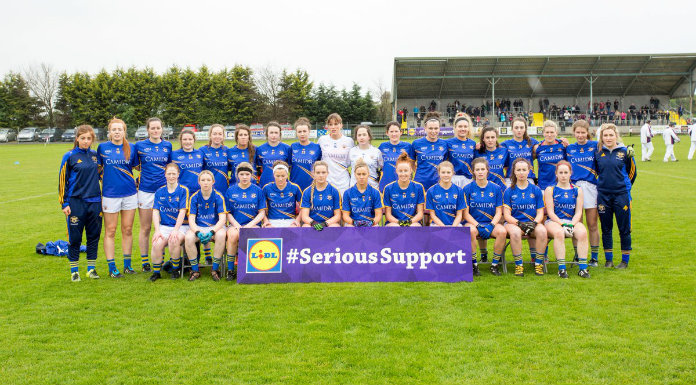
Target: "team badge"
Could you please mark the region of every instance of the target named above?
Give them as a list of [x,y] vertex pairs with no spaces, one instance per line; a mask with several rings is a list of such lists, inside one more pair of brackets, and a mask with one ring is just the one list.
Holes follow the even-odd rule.
[[267,238],[265,239],[248,239],[247,244],[247,254],[246,273],[282,273],[282,238]]
[[494,195],[494,193],[493,192],[489,192],[489,197],[493,197]]
[[416,196],[417,195],[413,192],[411,192],[410,196],[412,197],[410,198],[415,198]]
[[[310,150],[310,155],[314,155],[315,153],[315,151],[314,150]],[[303,152],[304,154],[304,149]]]
[[91,157],[94,162],[97,162],[97,157],[95,156],[93,156]]
[[145,148],[145,152],[150,152],[151,150],[151,148],[147,147],[149,148]]
[[79,159],[78,160],[76,163],[79,164],[83,162],[81,161],[83,160]]
[[70,219],[71,224],[75,225],[76,224],[79,222],[79,218],[76,216],[71,216]]
[[180,160],[183,160],[185,158],[184,155],[182,155],[178,156],[179,161]]
[[532,192],[530,195],[530,198],[534,198],[535,196]]
[[254,193],[252,193],[251,196],[251,198],[256,198],[256,194]]

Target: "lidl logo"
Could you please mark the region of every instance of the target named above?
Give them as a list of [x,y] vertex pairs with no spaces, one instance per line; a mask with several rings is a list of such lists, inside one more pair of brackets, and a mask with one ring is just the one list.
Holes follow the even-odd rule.
[[246,273],[282,273],[282,238],[264,238],[262,239],[248,239],[247,244],[247,254]]

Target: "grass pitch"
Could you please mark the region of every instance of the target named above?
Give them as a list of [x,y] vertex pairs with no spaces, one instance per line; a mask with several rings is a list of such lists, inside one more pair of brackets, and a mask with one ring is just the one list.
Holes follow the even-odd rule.
[[[520,383],[583,384],[696,384],[696,282],[693,263],[694,253],[696,161],[687,162],[688,142],[675,146],[680,163],[661,163],[664,146],[659,142],[652,163],[638,163],[638,179],[633,191],[633,253],[629,269],[621,271],[593,267],[591,280],[580,279],[572,268],[570,280],[560,280],[553,265],[545,277],[504,275],[496,278],[486,271],[472,283],[366,283],[243,285],[211,281],[206,273],[194,283],[164,279],[152,284],[143,273],[117,280],[109,279],[101,248],[97,268],[103,278],[95,282],[85,277],[84,253],[81,260],[82,283],[71,283],[67,259],[34,254],[35,243],[66,238],[66,224],[57,200],[57,175],[61,156],[71,146],[67,144],[0,145],[0,325],[0,377],[3,384],[116,384],[345,383],[507,384]],[[137,239],[134,243],[134,266],[139,266]],[[638,143],[634,136],[625,141]]]

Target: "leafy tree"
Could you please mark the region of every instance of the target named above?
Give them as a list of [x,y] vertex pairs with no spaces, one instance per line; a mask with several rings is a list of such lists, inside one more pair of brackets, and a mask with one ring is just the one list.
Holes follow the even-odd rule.
[[24,127],[36,124],[42,122],[39,113],[40,109],[38,100],[31,96],[29,90],[27,83],[21,75],[17,73],[9,72],[0,84],[0,126],[18,129]]
[[307,115],[311,99],[311,95],[314,83],[309,80],[309,76],[306,71],[298,69],[293,73],[288,73],[284,70],[281,75],[280,86],[278,97],[282,119],[289,121],[293,121],[302,116]]

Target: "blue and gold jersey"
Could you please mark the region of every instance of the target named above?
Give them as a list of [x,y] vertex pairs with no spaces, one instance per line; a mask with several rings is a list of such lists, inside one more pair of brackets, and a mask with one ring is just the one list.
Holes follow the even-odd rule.
[[213,188],[220,192],[224,192],[227,190],[229,183],[229,166],[227,156],[228,148],[223,145],[217,148],[207,145],[200,147],[199,150],[203,155],[203,170],[209,170],[213,173],[215,181]]
[[489,171],[487,179],[492,182],[500,186],[505,186],[505,174],[504,170],[507,166],[509,162],[509,156],[507,148],[502,146],[500,146],[492,151],[485,150],[484,152],[475,154],[475,157],[483,157],[489,162]]
[[296,214],[297,204],[302,200],[302,192],[298,185],[288,181],[283,191],[279,189],[275,182],[265,185],[262,190],[266,199],[268,208],[267,217],[270,219],[295,219],[297,215]]
[[453,163],[454,167],[455,175],[459,175],[471,179],[473,178],[473,173],[471,167],[471,163],[475,156],[475,151],[476,142],[470,138],[463,141],[455,137],[447,140],[448,146],[448,153],[449,161]]
[[195,215],[195,222],[198,227],[212,227],[219,221],[219,215],[227,212],[225,203],[225,199],[222,194],[215,190],[212,191],[210,196],[206,200],[203,196],[202,192],[199,190],[191,195],[190,197],[188,210],[190,215]]
[[153,208],[159,211],[160,221],[160,225],[172,227],[176,225],[177,218],[181,209],[187,209],[187,205],[189,200],[189,194],[188,189],[184,186],[178,184],[173,193],[170,193],[166,185],[158,189],[155,193]]
[[323,222],[328,220],[334,216],[334,211],[341,208],[341,199],[339,191],[334,187],[328,183],[327,187],[321,190],[313,186],[308,187],[303,191],[301,204],[301,208],[306,208],[310,210],[309,215],[312,220],[319,222]]
[[439,138],[435,141],[431,142],[426,138],[421,138],[413,141],[413,147],[416,157],[416,168],[414,180],[422,184],[426,190],[438,182],[439,178],[437,170],[437,166],[442,162],[447,159],[448,151],[448,147],[447,142]]
[[[523,158],[528,160],[533,166],[533,147],[540,142],[534,138],[530,137],[529,140],[529,144],[526,140],[518,141],[514,139],[509,139],[501,143],[501,146],[507,148],[508,152],[508,164],[506,164],[507,170],[507,176],[509,179],[512,175],[512,162],[518,158]],[[535,174],[532,166],[528,175],[528,178],[535,178]]]
[[376,210],[381,210],[383,206],[381,196],[378,190],[368,184],[364,192],[360,192],[356,184],[344,192],[342,203],[342,211],[348,212],[353,220],[366,220],[370,221],[374,219]]
[[454,224],[454,220],[458,211],[466,209],[468,207],[465,195],[459,187],[453,184],[447,189],[444,188],[438,183],[429,188],[426,195],[426,209],[433,210],[435,214],[444,224],[449,226]]
[[62,208],[69,206],[71,197],[77,197],[89,203],[100,202],[101,196],[99,168],[97,156],[97,152],[91,149],[82,149],[76,147],[65,154],[62,158],[59,175],[59,198]]
[[261,188],[254,184],[250,184],[246,189],[241,188],[238,183],[229,187],[225,195],[228,211],[241,226],[245,225],[252,221],[259,213],[259,211],[267,208],[265,196]]
[[318,144],[311,142],[305,146],[301,145],[299,142],[291,143],[290,150],[290,161],[289,163],[291,167],[290,174],[290,181],[298,185],[303,190],[312,184],[313,180],[312,171],[313,164],[317,161],[321,159],[322,155],[321,148]]
[[200,150],[195,149],[190,152],[187,152],[182,149],[177,149],[172,154],[172,161],[180,167],[179,183],[187,187],[190,193],[192,194],[200,189],[198,182],[198,177],[203,168],[203,154]]
[[525,189],[521,189],[517,186],[513,186],[505,190],[503,194],[503,206],[510,208],[512,217],[520,221],[534,221],[537,214],[537,209],[544,209],[543,195],[542,190],[537,186],[529,182],[528,185]]
[[138,178],[138,189],[143,192],[154,193],[161,187],[166,185],[165,170],[166,165],[171,162],[172,151],[172,145],[169,141],[162,140],[158,143],[153,143],[149,138],[135,143],[134,148],[136,155],[136,160],[135,165],[140,167],[140,174]]
[[401,141],[397,144],[393,144],[388,141],[387,142],[381,143],[378,148],[381,152],[383,157],[383,161],[382,176],[379,182],[379,189],[382,193],[385,187],[390,183],[397,180],[396,169],[396,160],[402,152],[406,152],[410,158],[415,160],[415,153],[411,143]]
[[500,186],[492,182],[487,182],[485,187],[479,187],[475,181],[463,187],[463,191],[468,203],[470,215],[478,222],[482,224],[492,223],[491,222],[495,216],[497,208],[502,208],[502,190]]
[[255,163],[255,159],[249,160],[249,148],[241,149],[236,146],[228,149],[227,153],[227,157],[230,173],[229,186],[231,186],[237,182],[236,177],[236,170],[238,165],[243,162],[247,162],[251,164],[254,172],[254,177],[252,177],[252,183],[257,184],[259,183],[255,176],[256,170]]
[[595,168],[598,174],[598,179],[597,188],[600,193],[629,193],[637,175],[635,157],[629,157],[627,153],[627,148],[622,144],[610,150],[605,146],[595,154]]
[[97,150],[99,166],[102,166],[102,196],[110,198],[117,198],[131,196],[137,193],[136,181],[132,171],[136,163],[136,150],[131,145],[130,157],[126,160],[124,152],[123,145],[116,145],[109,141],[100,144]]
[[575,214],[578,194],[578,188],[573,186],[569,189],[563,189],[554,184],[552,192],[554,213],[562,220],[571,220]]
[[273,165],[276,161],[280,160],[290,164],[290,146],[282,142],[274,147],[267,142],[256,148],[256,158],[255,165],[262,167],[262,172],[260,178],[259,185],[263,186],[274,181],[273,170]]
[[425,204],[425,191],[422,184],[411,180],[405,190],[398,185],[398,180],[387,185],[384,190],[383,199],[383,203],[385,207],[391,207],[391,212],[394,217],[400,221],[410,220],[416,215],[418,205]]
[[561,160],[566,160],[566,154],[564,146],[560,143],[556,143],[551,145],[542,144],[537,147],[536,154],[538,165],[538,184],[542,191],[547,187],[556,183],[555,171],[557,163]]
[[576,143],[570,144],[566,149],[567,160],[571,163],[572,169],[571,181],[574,183],[578,181],[586,181],[597,185],[597,173],[595,169],[595,156],[598,142],[589,140],[583,145]]

